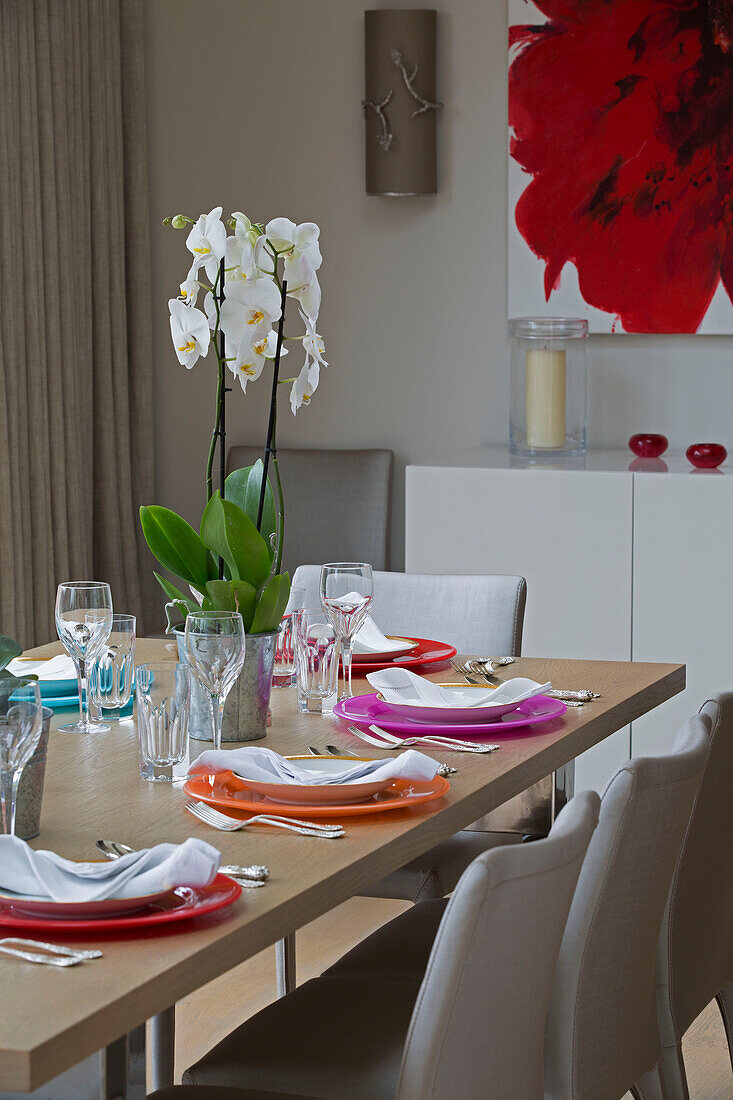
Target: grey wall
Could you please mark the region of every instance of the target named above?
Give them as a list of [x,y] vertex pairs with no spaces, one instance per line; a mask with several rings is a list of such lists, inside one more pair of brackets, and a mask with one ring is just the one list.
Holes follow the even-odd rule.
[[[197,214],[218,203],[262,220],[278,215],[318,222],[322,229],[323,303],[319,325],[331,364],[310,406],[293,418],[283,402],[280,445],[391,447],[397,458],[394,512],[394,565],[402,564],[404,464],[417,458],[448,458],[465,447],[506,441],[508,416],[506,321],[506,0],[444,0],[439,6],[439,95],[446,105],[439,118],[439,193],[434,199],[368,199],[363,186],[363,77],[362,0],[147,0],[147,53],[156,366],[156,460],[158,501],[195,518],[203,497],[203,470],[214,406],[214,360],[201,362],[189,373],[177,364],[170,345],[167,304],[188,267],[183,233],[159,228],[162,217],[180,211]],[[635,430],[664,430],[675,448],[704,439],[733,444],[729,428],[733,396],[733,368],[729,337],[594,337],[591,349],[589,435],[591,446],[622,446]],[[246,396],[231,394],[228,418],[231,442],[258,441],[266,427],[267,383],[264,377]]]

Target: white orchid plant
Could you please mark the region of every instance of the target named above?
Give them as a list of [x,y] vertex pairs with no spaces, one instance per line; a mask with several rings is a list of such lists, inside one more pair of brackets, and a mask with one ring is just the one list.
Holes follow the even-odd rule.
[[[216,610],[238,606],[256,632],[276,628],[290,587],[287,574],[280,575],[284,527],[284,504],[276,448],[277,398],[280,387],[289,384],[292,413],[309,403],[319,383],[320,367],[326,367],[323,339],[316,333],[321,294],[317,273],[321,265],[318,225],[276,218],[266,224],[254,223],[241,212],[234,212],[225,224],[220,206],[194,220],[181,213],[165,219],[164,225],[190,230],[185,243],[193,259],[178,296],[169,300],[171,336],[178,362],[189,370],[213,348],[218,370],[215,422],[206,465],[206,505],[199,535],[178,515],[156,505],[141,509],[143,531],[153,553],[166,568],[187,583],[197,603]],[[264,463],[233,473],[224,482],[224,418],[227,370],[238,380],[245,394],[249,383],[258,379],[269,362],[272,367],[272,393]],[[280,379],[280,360],[288,351],[286,343],[301,349],[305,357],[296,376]],[[156,574],[170,601],[168,609],[191,610],[189,597],[178,587]],[[297,335],[284,335],[287,299],[295,299],[304,331]],[[213,463],[218,441],[221,472],[220,491],[213,492]],[[266,475],[271,456],[278,509]]]

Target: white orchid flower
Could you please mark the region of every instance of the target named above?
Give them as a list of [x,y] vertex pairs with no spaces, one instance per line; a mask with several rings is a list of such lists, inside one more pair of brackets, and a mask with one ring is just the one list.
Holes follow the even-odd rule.
[[315,323],[318,317],[321,301],[321,288],[315,271],[312,278],[309,283],[295,291],[292,296],[297,299],[305,312]]
[[180,283],[180,290],[179,299],[188,307],[192,307],[196,305],[198,294],[200,289],[200,285],[195,277],[195,270],[192,266],[184,282]]
[[246,234],[241,237],[238,235],[226,237],[225,260],[226,283],[243,282],[254,280],[258,274],[254,256],[254,248]]
[[291,389],[290,398],[291,408],[294,415],[301,406],[308,404],[318,385],[319,379],[319,363],[311,361],[307,355],[305,362]]
[[276,218],[267,223],[265,227],[265,235],[277,251],[286,255],[286,265],[289,258],[306,254],[315,272],[321,267],[322,259],[318,242],[320,230],[316,223],[308,222],[297,225],[286,218]]
[[235,222],[235,235],[238,240],[246,238],[253,248],[261,233],[253,224],[248,217],[241,212],[233,212],[232,216]]
[[[276,352],[277,336],[274,330],[262,328],[253,333],[244,332],[238,346],[234,359],[227,364],[235,378],[239,380],[242,390],[246,393],[247,382],[256,380],[262,372],[266,361],[275,357]],[[286,348],[281,348],[281,356],[288,353]]]
[[208,320],[204,313],[178,299],[171,299],[169,302],[171,334],[178,361],[188,369],[192,368],[200,356],[207,355],[210,342],[210,332]]
[[276,218],[266,224],[264,237],[256,245],[256,259],[261,270],[269,275],[273,273],[274,261],[266,247],[266,241],[284,258],[283,279],[287,281],[288,294],[300,301],[309,316],[316,318],[320,307],[321,293],[316,273],[323,262],[318,241],[320,233],[319,227],[313,221],[297,225],[286,218]]
[[238,343],[246,330],[245,326],[250,326],[250,330],[266,325],[269,327],[280,318],[281,310],[281,294],[272,280],[265,278],[258,278],[252,281],[234,283],[225,289],[226,298],[221,307],[221,327],[227,337]]
[[219,261],[224,257],[226,246],[226,229],[221,219],[222,207],[215,207],[206,215],[201,215],[189,233],[186,243],[187,247],[194,257],[193,269],[197,270],[204,266],[209,282],[213,285],[217,277],[219,268]]
[[315,321],[301,310],[299,310],[300,315],[306,327],[306,333],[302,339],[303,347],[307,355],[320,366],[328,367],[328,364],[323,355],[325,351],[325,345],[322,337],[316,332],[315,325]]

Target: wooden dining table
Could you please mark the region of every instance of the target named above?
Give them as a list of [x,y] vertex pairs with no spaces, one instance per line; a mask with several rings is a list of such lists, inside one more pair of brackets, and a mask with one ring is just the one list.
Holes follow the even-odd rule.
[[[337,841],[312,838],[261,826],[230,834],[209,828],[184,810],[187,798],[180,785],[144,782],[140,777],[134,722],[97,735],[60,734],[54,730],[69,712],[54,715],[49,745],[40,835],[30,843],[75,860],[94,860],[96,839],[118,840],[137,848],[199,836],[218,847],[225,863],[265,863],[272,873],[264,889],[244,890],[234,905],[208,916],[135,935],[54,935],[52,924],[35,938],[102,948],[103,958],[63,970],[0,957],[0,1096],[44,1088],[37,1094],[55,1100],[122,1097],[133,1100],[145,1097],[144,1022],[165,1013],[180,999],[308,923],[558,769],[570,764],[578,755],[685,688],[684,665],[526,658],[519,658],[510,672],[566,688],[591,688],[601,696],[553,721],[495,738],[501,749],[488,755],[457,754],[428,747],[424,751],[458,768],[441,800],[365,817],[338,815],[347,835]],[[272,721],[263,744],[283,754],[306,754],[310,747],[334,744],[358,755],[380,756],[348,734],[345,723],[333,717],[299,713],[293,688],[272,691]],[[137,663],[176,660],[169,641],[139,638],[136,653]],[[462,681],[447,665],[429,672],[440,682]],[[27,657],[53,656],[61,649],[55,644],[26,652]],[[371,690],[366,680],[354,678],[355,694]],[[191,741],[192,758],[206,743]],[[248,994],[242,989],[243,1013]]]

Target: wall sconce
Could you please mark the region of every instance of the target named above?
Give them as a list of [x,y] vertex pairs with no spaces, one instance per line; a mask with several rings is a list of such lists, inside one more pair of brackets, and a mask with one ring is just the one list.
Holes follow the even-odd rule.
[[366,133],[366,194],[399,197],[436,194],[437,189],[436,154],[436,112],[443,105],[436,100],[436,11],[431,9],[365,10],[365,98],[362,104]]

